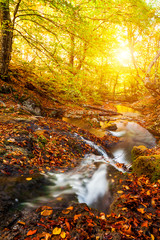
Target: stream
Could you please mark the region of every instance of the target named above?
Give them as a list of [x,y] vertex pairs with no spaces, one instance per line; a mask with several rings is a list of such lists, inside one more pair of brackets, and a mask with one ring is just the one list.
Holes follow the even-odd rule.
[[[111,150],[113,158],[109,157],[103,148],[88,140],[87,140],[80,136],[75,134],[75,138],[79,138],[97,150],[98,155],[92,154],[87,154],[81,161],[80,165],[68,172],[50,173],[45,175],[51,184],[47,187],[48,197],[40,197],[26,203],[27,206],[34,207],[37,205],[50,202],[51,205],[56,207],[63,206],[68,206],[72,201],[81,203],[85,203],[88,205],[106,213],[109,211],[109,208],[113,198],[113,190],[116,176],[121,172],[123,173],[129,169],[132,164],[131,159],[131,151],[134,145],[135,146],[143,145],[149,148],[155,147],[156,141],[152,134],[135,122],[130,121],[139,114],[138,112],[129,108],[123,106],[123,111],[120,106],[117,111],[124,113],[121,117],[114,117],[113,121],[117,126],[117,131],[109,131],[114,136],[120,137],[120,141]],[[102,127],[98,130],[90,127],[88,130],[92,133],[96,132],[96,134],[104,135],[106,132],[104,123],[101,123]],[[82,128],[81,120],[74,119],[65,119],[75,125]],[[120,164],[125,164],[125,169],[117,165]],[[87,128],[83,122],[83,127]]]

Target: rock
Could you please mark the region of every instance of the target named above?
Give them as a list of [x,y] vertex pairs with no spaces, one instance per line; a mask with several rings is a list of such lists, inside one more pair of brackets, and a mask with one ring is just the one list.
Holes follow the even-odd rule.
[[139,157],[139,156],[143,156],[146,155],[147,151],[147,148],[145,146],[141,145],[141,146],[136,147],[138,146],[134,146],[131,152],[132,160],[133,160]]
[[0,107],[6,107],[6,104],[2,101],[0,101]]
[[90,120],[94,123],[99,123],[98,119],[97,118],[93,118]]
[[60,118],[62,118],[64,114],[64,110],[62,109],[54,109],[54,110],[50,112],[49,117]]
[[145,175],[153,182],[158,180],[159,178],[160,180],[160,155],[152,155],[150,156],[139,156],[139,157],[134,159],[132,167],[133,167],[133,172],[137,174],[138,176]]
[[7,94],[11,93],[14,89],[10,86],[6,85],[2,85],[0,88],[0,93]]
[[30,99],[28,99],[24,101],[23,104],[24,109],[25,109],[34,114],[40,116],[41,114],[41,110],[39,106],[32,100]]
[[106,129],[112,131],[116,131],[117,129],[117,125],[113,123],[108,123],[108,126],[106,126]]

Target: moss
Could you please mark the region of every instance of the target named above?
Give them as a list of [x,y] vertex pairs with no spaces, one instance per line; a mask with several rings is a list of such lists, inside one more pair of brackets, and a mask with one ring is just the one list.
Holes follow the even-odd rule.
[[39,136],[38,137],[38,141],[44,145],[47,143],[47,139],[42,135],[41,135]]
[[152,155],[150,156],[139,156],[139,157],[134,159],[133,164],[133,172],[137,174],[138,176],[145,175],[150,178],[152,182],[153,182],[157,181],[160,177],[160,155]]
[[133,148],[131,152],[131,156],[133,161],[140,156],[142,156],[146,155],[147,151],[147,148],[144,146],[143,145],[136,147],[137,146],[133,147]]

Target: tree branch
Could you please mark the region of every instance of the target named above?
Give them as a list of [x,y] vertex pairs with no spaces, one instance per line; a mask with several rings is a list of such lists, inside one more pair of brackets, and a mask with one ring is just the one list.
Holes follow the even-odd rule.
[[17,13],[21,2],[21,0],[18,0],[17,4],[14,11],[12,23],[13,23],[13,28],[15,23]]

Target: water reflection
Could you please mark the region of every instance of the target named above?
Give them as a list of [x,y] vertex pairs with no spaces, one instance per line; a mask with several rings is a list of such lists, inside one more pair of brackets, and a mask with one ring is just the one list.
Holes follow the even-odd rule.
[[116,107],[118,113],[132,113],[141,114],[136,110],[135,110],[132,108],[126,106],[120,105],[122,104],[118,104],[114,106]]

